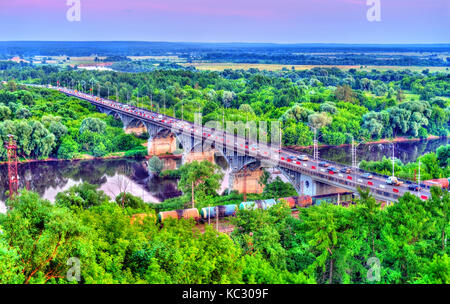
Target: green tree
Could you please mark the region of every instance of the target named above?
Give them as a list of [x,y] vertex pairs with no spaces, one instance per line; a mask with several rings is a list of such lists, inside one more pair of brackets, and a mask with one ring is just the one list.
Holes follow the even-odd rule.
[[86,183],[83,183],[72,187],[65,191],[58,193],[55,200],[56,204],[61,206],[77,208],[79,207],[87,209],[93,206],[97,206],[101,204],[109,201],[108,196],[102,191],[97,190],[97,186]]
[[30,192],[24,191],[13,200],[8,202],[9,210],[6,217],[3,222],[3,226],[6,232],[6,239],[13,248],[16,248],[22,262],[24,279],[23,283],[44,283],[50,280],[64,278],[68,267],[66,264],[69,258],[73,256],[77,256],[77,247],[83,236],[82,228],[79,221],[66,209],[53,207],[49,201],[40,199],[38,194]]
[[149,170],[157,175],[159,175],[164,167],[164,163],[159,157],[155,156],[153,156],[148,162]]
[[86,130],[96,133],[102,133],[104,132],[106,127],[106,123],[98,118],[90,117],[88,117],[83,120],[80,127],[80,134],[83,134]]
[[450,145],[445,145],[447,146],[440,146],[436,151],[436,155],[440,166],[443,167],[449,167],[450,165]]
[[208,161],[201,161],[203,162],[194,161],[194,162],[186,164],[180,167],[180,180],[178,186],[185,194],[190,194],[193,190],[194,196],[190,195],[192,201],[202,200],[208,196],[215,196],[220,187],[220,183],[223,177],[220,167]]
[[5,235],[0,226],[0,284],[20,284],[24,282],[25,278],[22,272],[23,266],[20,261],[20,256],[16,249],[8,245],[6,241],[9,238]]
[[0,120],[2,121],[7,120],[11,118],[12,113],[9,107],[8,107],[4,105],[0,104]]
[[60,147],[59,147],[57,155],[58,155],[58,158],[67,159],[72,159],[78,151],[79,148],[77,142],[73,140],[73,138],[69,136],[66,136],[62,138]]

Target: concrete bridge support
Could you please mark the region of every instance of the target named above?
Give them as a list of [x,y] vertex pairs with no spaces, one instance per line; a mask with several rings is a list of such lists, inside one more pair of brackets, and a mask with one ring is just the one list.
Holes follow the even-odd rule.
[[294,187],[299,195],[307,195],[312,196],[317,195],[317,182],[313,180],[310,176],[304,175],[298,172],[283,168],[279,167],[278,169],[289,181]]
[[208,151],[198,152],[192,151],[188,153],[183,153],[183,164],[186,163],[195,162],[193,161],[198,161],[200,162],[205,160],[210,162],[214,164],[215,162],[214,155],[215,157],[215,152],[214,150],[210,150]]
[[148,144],[148,155],[160,155],[168,153],[173,153],[176,149],[176,139],[174,135],[168,130],[152,124],[144,123],[145,126],[149,135]]
[[247,169],[242,169],[237,172],[231,172],[230,178],[232,174],[232,180],[229,185],[229,189],[237,191],[240,193],[246,192],[247,193],[257,193],[259,194],[263,192],[264,188],[259,182],[263,174],[263,168],[259,167],[251,167]]

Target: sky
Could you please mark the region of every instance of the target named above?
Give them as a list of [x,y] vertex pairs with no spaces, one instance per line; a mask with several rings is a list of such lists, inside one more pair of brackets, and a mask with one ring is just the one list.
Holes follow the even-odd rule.
[[[0,0],[0,41],[21,40],[82,41],[142,41],[207,42],[262,42],[285,43],[399,43],[450,43],[450,0],[445,0]],[[67,12],[72,6],[67,3],[80,1],[80,21],[68,21]],[[370,22],[367,17],[368,10],[376,6],[367,2],[379,2],[380,20]]]

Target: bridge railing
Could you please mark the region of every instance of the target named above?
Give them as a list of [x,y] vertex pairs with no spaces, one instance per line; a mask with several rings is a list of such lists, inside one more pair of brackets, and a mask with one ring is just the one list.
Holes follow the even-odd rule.
[[310,171],[300,167],[297,167],[291,164],[287,163],[282,163],[282,166],[294,171],[300,171],[310,176],[314,176],[319,178],[325,180],[331,181],[341,185],[346,185],[351,187],[355,189],[358,187],[365,188],[369,188],[371,192],[375,193],[381,196],[394,199],[398,199],[400,196],[394,193],[384,191],[374,187],[368,187],[370,186],[360,184],[353,181],[340,179],[334,176],[329,175],[316,171]]
[[[369,171],[358,168],[356,168],[356,173],[362,174],[367,173],[371,174],[371,175],[385,179],[389,178],[391,176],[381,174],[374,172]],[[343,167],[350,167],[348,165],[332,161],[318,157],[318,162],[327,162],[328,164]],[[293,149],[289,148],[284,148],[287,150],[297,154],[299,153],[310,156],[310,159],[314,159],[314,158],[311,154],[297,151]],[[418,184],[411,181],[403,179],[398,178],[398,180],[408,185],[414,184]],[[430,189],[431,187],[427,185],[421,183],[421,187],[426,189]],[[354,170],[354,168],[351,169]]]

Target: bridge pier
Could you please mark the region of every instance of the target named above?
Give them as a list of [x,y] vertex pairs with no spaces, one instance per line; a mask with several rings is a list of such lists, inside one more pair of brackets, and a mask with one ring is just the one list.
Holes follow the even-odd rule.
[[153,124],[147,123],[143,123],[149,135],[148,144],[147,142],[148,155],[160,155],[169,153],[173,153],[176,149],[176,139],[174,135],[168,130],[160,127]]
[[294,171],[284,168],[278,167],[277,169],[283,174],[294,187],[299,195],[307,195],[312,196],[317,195],[317,182],[312,179],[311,177],[300,173],[296,171]]
[[243,193],[244,191],[247,193],[257,193],[259,194],[263,192],[264,186],[259,183],[260,179],[264,172],[262,167],[255,165],[253,165],[246,169],[242,169],[239,171],[230,171],[229,178],[229,189],[236,191],[239,193]]
[[210,162],[214,164],[215,162],[214,156],[216,151],[212,150],[208,150],[210,151],[197,152],[193,151],[187,153],[183,153],[183,164],[186,163],[195,162],[193,161],[198,161],[200,162],[205,160]]

